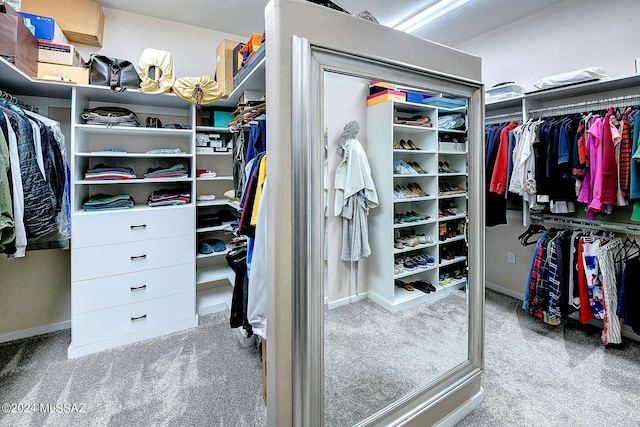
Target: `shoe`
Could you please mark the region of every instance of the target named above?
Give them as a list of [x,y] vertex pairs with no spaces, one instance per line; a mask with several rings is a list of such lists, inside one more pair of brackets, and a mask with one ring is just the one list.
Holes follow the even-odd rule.
[[427,237],[425,233],[420,233],[415,235],[419,243],[422,244],[427,244]]
[[419,164],[416,162],[409,162],[408,164],[415,170],[420,174],[427,174],[428,172],[421,168]]
[[416,289],[428,294],[428,293],[432,292],[430,288],[426,286],[425,286],[423,281],[414,281],[416,282],[412,282],[412,286]]
[[418,280],[414,282],[414,287],[416,286],[420,286],[425,288],[427,289],[431,292],[435,292],[436,290],[435,286],[432,285],[431,282],[423,280]]
[[459,170],[457,170],[451,167],[451,166],[446,160],[442,162],[444,167],[447,171],[449,173],[459,173]]
[[417,197],[427,197],[430,195],[429,194],[422,190],[422,189],[418,184],[414,182],[409,182],[406,187],[413,193],[417,195]]
[[452,272],[453,278],[458,279],[462,279],[463,276],[461,271],[459,270],[461,269],[457,269]]
[[198,253],[203,254],[210,254],[214,252],[224,252],[227,248],[225,243],[218,239],[208,239],[199,243]]
[[407,139],[407,145],[411,148],[409,149],[416,150],[420,150],[420,149],[410,138],[408,141]]
[[409,283],[404,282],[396,279],[395,281],[395,285],[398,287],[406,289],[406,290],[411,292],[414,291],[414,287]]
[[435,264],[435,258],[432,256],[428,254],[424,254],[423,257],[425,257],[426,261],[428,266],[434,266]]
[[400,240],[401,239],[396,239],[394,242],[394,248],[399,249],[404,249],[404,245],[403,244]]

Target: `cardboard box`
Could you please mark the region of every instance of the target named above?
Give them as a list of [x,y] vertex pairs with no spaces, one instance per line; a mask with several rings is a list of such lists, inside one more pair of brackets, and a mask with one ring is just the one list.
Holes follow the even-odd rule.
[[13,10],[13,8],[4,2],[0,2],[0,55],[9,57],[17,68],[30,77],[37,76],[37,67],[38,47],[37,40],[28,28],[25,26],[23,17]]
[[40,40],[51,41],[57,43],[68,43],[68,41],[64,34],[54,19],[49,17],[21,12],[20,14],[34,26],[35,30],[34,36]]
[[38,60],[40,62],[81,67],[85,66],[85,61],[72,44],[60,44],[39,40],[38,45],[39,49]]
[[89,84],[89,69],[87,68],[45,63],[38,63],[38,67],[37,78],[44,80],[62,81],[83,84]]
[[216,53],[216,80],[219,84],[222,92],[221,98],[227,98],[234,89],[233,66],[233,50],[240,42],[225,39],[217,46]]
[[406,95],[404,92],[400,92],[388,89],[384,91],[376,93],[367,97],[367,106],[370,106],[389,101],[398,101],[402,102],[406,100]]
[[76,43],[102,47],[104,27],[104,15],[100,3],[94,0],[59,0],[55,1],[47,0],[22,0],[22,11],[29,13],[52,17],[58,24],[69,41]]

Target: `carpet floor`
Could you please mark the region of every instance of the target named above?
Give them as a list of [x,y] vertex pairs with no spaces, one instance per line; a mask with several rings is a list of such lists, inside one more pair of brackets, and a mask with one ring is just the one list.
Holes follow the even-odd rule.
[[457,424],[457,427],[467,426],[588,427],[598,426],[617,427],[640,426],[640,412],[636,406],[640,395],[640,343],[627,340],[618,348],[605,347],[600,340],[601,329],[590,326],[585,327],[573,320],[558,326],[549,326],[527,314],[521,307],[521,301],[487,290],[485,323],[486,335],[485,356],[486,360],[482,383],[485,392],[483,404]]
[[[262,400],[261,381],[261,362],[257,346],[245,348],[240,345],[228,325],[228,313],[221,312],[201,317],[199,327],[71,360],[67,359],[66,353],[70,340],[70,329],[0,345],[0,403],[12,403],[29,406],[14,409],[21,412],[0,413],[0,427],[32,426],[179,426],[250,427],[266,425],[266,408]],[[63,404],[57,410],[55,404]]]
[[[228,327],[228,312],[200,317],[200,327],[72,360],[65,357],[71,336],[68,330],[0,344],[0,403],[28,404],[26,412],[0,413],[0,427],[35,426],[177,426],[250,427],[266,425],[266,411],[261,394],[261,361],[256,347],[243,348]],[[627,340],[618,348],[603,347],[599,339],[600,330],[571,321],[555,327],[546,325],[526,314],[516,299],[487,290],[486,307],[486,364],[482,382],[485,393],[483,403],[456,426],[588,427],[603,425],[609,427],[640,426],[640,412],[635,405],[640,395],[640,343]],[[326,348],[325,413],[326,425],[332,427],[352,425],[458,363],[458,357],[438,359],[433,350],[443,346],[435,334],[423,334],[441,322],[443,328],[452,327],[451,319],[464,315],[464,298],[453,293],[431,305],[418,306],[385,318],[388,313],[369,301],[339,308],[327,313],[325,344]],[[454,340],[466,353],[466,340]],[[443,334],[455,334],[460,328],[442,330]],[[61,406],[57,414],[55,404],[66,404],[70,406]],[[392,334],[379,334],[385,329]],[[402,347],[409,353],[397,352]]]

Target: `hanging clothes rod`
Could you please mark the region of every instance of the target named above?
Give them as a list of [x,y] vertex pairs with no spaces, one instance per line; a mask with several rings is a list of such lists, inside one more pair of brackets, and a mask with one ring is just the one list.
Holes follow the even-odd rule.
[[516,112],[501,114],[496,115],[488,116],[485,117],[485,122],[488,121],[492,121],[500,119],[509,118],[522,118],[522,112],[520,111],[521,112]]
[[625,234],[640,235],[640,228],[629,226],[629,224],[608,222],[601,222],[583,219],[569,218],[540,214],[530,214],[530,219],[535,222],[539,223],[543,222],[548,223],[575,228],[582,228],[598,230],[605,230]]
[[37,113],[39,112],[38,108],[32,106],[23,102],[11,94],[0,89],[0,98],[6,99],[6,100],[23,109],[28,110],[32,112]]
[[560,111],[572,109],[576,110],[581,109],[586,109],[595,105],[612,104],[618,104],[632,100],[640,100],[640,93],[628,95],[601,99],[598,100],[586,101],[575,103],[534,109],[530,109],[529,112],[531,114]]

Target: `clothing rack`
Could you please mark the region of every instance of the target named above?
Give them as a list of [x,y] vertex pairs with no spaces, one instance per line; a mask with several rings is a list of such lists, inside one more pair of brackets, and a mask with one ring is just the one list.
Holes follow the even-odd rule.
[[635,94],[600,99],[598,100],[586,101],[575,103],[528,110],[530,115],[538,113],[548,113],[552,112],[557,113],[558,111],[569,110],[576,112],[581,112],[586,110],[595,105],[600,105],[609,107],[613,104],[621,104],[627,101],[635,100],[636,101],[640,101],[640,92]]
[[17,98],[9,93],[4,91],[0,89],[0,98],[6,99],[6,100],[23,109],[28,110],[35,113],[39,113],[39,112],[38,108],[32,106],[21,101]]
[[576,228],[582,228],[598,230],[606,230],[618,233],[625,234],[640,235],[640,228],[636,227],[633,227],[623,223],[603,222],[583,219],[560,217],[542,214],[530,214],[530,219],[535,222],[539,223],[543,222],[548,223]]
[[492,122],[497,120],[512,119],[518,119],[522,120],[522,112],[511,112],[513,113],[508,113],[489,116],[485,117],[485,122]]

